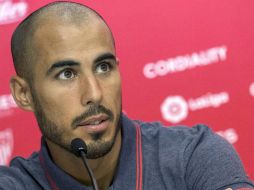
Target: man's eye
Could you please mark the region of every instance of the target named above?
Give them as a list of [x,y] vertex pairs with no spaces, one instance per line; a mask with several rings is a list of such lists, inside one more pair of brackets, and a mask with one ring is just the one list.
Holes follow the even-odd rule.
[[110,71],[112,66],[108,63],[102,63],[98,65],[96,69],[96,72],[99,73],[105,73]]
[[68,69],[69,70],[65,70],[59,73],[58,78],[62,80],[66,80],[74,78],[76,76],[74,72],[72,70]]

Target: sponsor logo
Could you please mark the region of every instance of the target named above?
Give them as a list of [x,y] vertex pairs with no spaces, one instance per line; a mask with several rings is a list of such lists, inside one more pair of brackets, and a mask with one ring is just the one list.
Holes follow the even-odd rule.
[[188,114],[188,105],[184,98],[180,96],[169,96],[171,97],[167,97],[161,106],[161,110],[163,118],[167,121],[169,121],[173,123],[177,123],[187,118]]
[[250,85],[249,89],[250,95],[254,97],[254,82]]
[[0,118],[12,114],[13,108],[16,108],[17,106],[17,105],[14,100],[11,94],[6,94],[8,95],[1,95],[0,98]]
[[213,108],[217,108],[224,104],[228,103],[229,101],[229,94],[226,92],[219,92],[221,93],[211,94],[213,93],[208,93],[197,98],[191,98],[187,100],[183,97],[178,95],[176,96],[170,96],[166,98],[163,102],[160,107],[163,119],[164,119],[169,122],[173,123],[177,123],[181,121],[182,121],[188,117],[189,111],[194,111],[212,107]]
[[8,165],[12,155],[13,150],[13,146],[14,142],[13,134],[12,130],[8,128],[9,129],[7,129],[0,131],[0,165]]
[[236,129],[230,128],[223,131],[220,131],[216,132],[216,133],[226,139],[229,143],[234,144],[238,141],[239,138],[237,132],[234,130]]
[[219,107],[223,104],[227,103],[229,101],[229,97],[228,93],[224,92],[220,92],[222,93],[213,94],[209,93],[198,98],[194,99],[190,98],[188,102],[190,110],[194,111],[197,110],[206,108],[211,107],[215,108]]
[[28,9],[28,5],[26,1],[25,0],[21,0],[17,2],[13,2],[12,0],[0,0],[0,24],[7,24],[19,21],[21,19],[27,14]]
[[159,76],[164,76],[173,73],[181,72],[187,70],[197,68],[195,67],[205,66],[223,61],[225,61],[227,57],[227,47],[225,46],[218,46],[220,47],[215,47],[205,50],[199,52],[195,52],[191,54],[184,55],[171,58],[164,60],[160,60],[154,63],[149,63],[145,65],[143,69],[143,73],[145,77],[151,79],[155,78]]

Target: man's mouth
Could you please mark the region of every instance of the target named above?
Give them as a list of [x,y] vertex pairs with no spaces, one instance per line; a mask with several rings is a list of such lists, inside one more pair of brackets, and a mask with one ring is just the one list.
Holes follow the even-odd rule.
[[88,133],[92,133],[101,132],[107,129],[108,126],[110,121],[109,116],[105,114],[101,114],[93,116],[92,116],[79,123],[78,123],[77,127],[83,127]]

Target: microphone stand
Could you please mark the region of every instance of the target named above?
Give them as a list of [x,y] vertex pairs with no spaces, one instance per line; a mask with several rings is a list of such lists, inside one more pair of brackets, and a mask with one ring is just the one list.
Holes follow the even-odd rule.
[[71,149],[74,154],[78,157],[81,157],[84,164],[91,180],[92,182],[93,190],[99,190],[96,180],[91,169],[88,164],[86,159],[87,147],[85,143],[82,139],[78,138],[76,138],[71,141]]
[[94,178],[93,173],[91,169],[88,165],[86,158],[86,155],[84,151],[80,151],[80,154],[84,164],[87,170],[89,175],[92,182],[93,190],[99,190],[98,187],[95,177]]

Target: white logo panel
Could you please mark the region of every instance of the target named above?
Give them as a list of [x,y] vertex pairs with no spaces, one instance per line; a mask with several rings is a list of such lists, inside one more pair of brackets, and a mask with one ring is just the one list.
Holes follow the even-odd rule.
[[13,146],[14,142],[13,133],[11,129],[6,129],[1,131],[0,132],[0,165],[8,165],[9,162],[11,158],[13,150]]
[[230,128],[223,131],[220,131],[216,132],[216,133],[226,139],[229,143],[234,144],[239,140],[239,137],[236,131],[234,130],[236,129]]
[[254,82],[250,85],[249,89],[250,95],[254,97]]
[[161,108],[162,115],[164,119],[173,123],[177,123],[185,119],[188,115],[188,106],[184,98],[180,96],[174,96],[166,98],[164,102],[162,103]]
[[17,105],[14,100],[11,94],[7,94],[5,95],[1,95],[0,98],[0,118],[8,116],[12,114],[13,112],[13,108],[17,108]]
[[143,73],[146,78],[151,79],[161,76],[164,76],[173,73],[181,72],[186,70],[193,69],[200,66],[205,66],[223,61],[225,61],[227,57],[227,47],[223,45],[223,46],[214,47],[206,50],[203,50],[199,52],[195,52],[191,54],[183,55],[172,58],[171,58],[164,60],[160,60],[154,63],[149,63],[145,65],[143,69]]
[[27,13],[28,9],[28,5],[26,1],[25,0],[21,0],[17,2],[13,2],[12,0],[1,0],[0,3],[0,23],[1,25],[6,24],[13,23],[18,21],[22,19]]
[[178,123],[182,121],[187,118],[190,111],[194,111],[203,109],[208,108],[217,108],[224,104],[228,103],[230,98],[229,99],[229,94],[226,92],[221,92],[219,93],[214,94],[212,93],[208,93],[197,98],[190,98],[189,100],[185,100],[182,96],[178,95],[174,96],[170,96],[166,98],[163,102],[160,107],[163,119],[164,119],[169,122],[174,123]]

